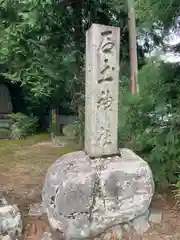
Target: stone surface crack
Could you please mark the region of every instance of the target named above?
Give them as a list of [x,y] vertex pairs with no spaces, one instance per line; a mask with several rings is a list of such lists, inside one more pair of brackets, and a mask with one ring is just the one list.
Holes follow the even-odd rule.
[[92,202],[89,208],[89,217],[88,219],[90,223],[91,223],[93,219],[92,215],[94,207],[96,203],[96,197],[99,191],[99,181],[100,181],[98,176],[97,175],[95,182],[93,186],[92,197]]

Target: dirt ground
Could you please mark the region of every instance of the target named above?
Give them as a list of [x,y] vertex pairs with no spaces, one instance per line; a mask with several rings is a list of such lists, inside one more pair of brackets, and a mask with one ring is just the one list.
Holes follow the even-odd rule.
[[[40,202],[40,197],[43,181],[48,167],[58,158],[62,155],[71,151],[78,150],[78,146],[74,145],[62,147],[58,147],[51,142],[46,135],[40,135],[35,137],[31,137],[25,140],[17,141],[0,140],[0,192],[8,199],[10,203],[15,203],[19,205],[25,224],[25,229],[24,240],[40,240],[40,237],[44,231],[49,231],[48,223],[43,219],[32,218],[28,217],[29,206],[33,203]],[[171,192],[164,194],[156,194],[152,203],[152,208],[163,212],[163,221],[161,225],[152,225],[148,232],[140,239],[145,240],[180,240],[180,212],[172,196]],[[131,236],[128,240],[138,240],[137,236]]]

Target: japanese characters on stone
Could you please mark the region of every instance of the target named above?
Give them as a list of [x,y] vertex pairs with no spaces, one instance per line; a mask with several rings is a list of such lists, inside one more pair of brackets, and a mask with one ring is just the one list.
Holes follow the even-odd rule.
[[120,29],[113,27],[96,24],[93,24],[87,32],[86,43],[86,90],[85,99],[86,97],[85,106],[85,149],[88,154],[93,157],[117,154],[118,150],[117,143],[118,110],[118,96],[119,58],[120,36]]
[[[97,104],[96,103],[97,107],[98,110],[103,109],[105,113],[101,112],[101,117],[104,116],[105,120],[103,124],[99,124],[98,129],[97,141],[97,145],[104,148],[108,145],[112,144],[111,124],[110,123],[108,116],[108,111],[112,111],[112,106],[113,98],[112,93],[110,90],[109,85],[113,80],[113,76],[112,72],[115,70],[115,66],[109,61],[109,58],[113,56],[114,52],[113,54],[115,44],[113,40],[112,39],[112,31],[104,31],[100,33],[102,38],[98,51],[100,62],[101,69],[100,70],[100,77],[97,81],[101,86],[101,90],[96,94],[99,94]],[[98,113],[97,116],[98,118]]]

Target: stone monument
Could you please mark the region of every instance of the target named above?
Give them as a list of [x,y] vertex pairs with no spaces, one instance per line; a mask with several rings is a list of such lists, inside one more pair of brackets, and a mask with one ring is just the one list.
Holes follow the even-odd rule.
[[8,89],[5,84],[0,84],[0,139],[9,138],[11,133],[11,129],[12,121],[9,117],[8,115],[12,113],[12,104],[10,94]]
[[7,89],[6,85],[2,84],[0,84],[0,114],[8,114],[12,113],[12,106],[10,94],[8,88]]
[[119,93],[118,95],[119,83],[119,57],[120,35],[120,29],[118,28],[104,26],[95,24],[87,31],[86,40],[86,98],[85,121],[85,151],[92,157],[96,157],[112,155],[118,153],[117,141],[118,131],[117,127],[118,125],[118,101]]
[[[118,119],[118,92],[120,29],[115,27],[93,24],[86,34],[86,88],[85,151],[72,152],[61,157],[49,168],[46,176],[42,193],[43,205],[47,214],[50,224],[53,229],[57,229],[65,234],[65,239],[79,239],[94,238],[98,235],[104,233],[107,229],[117,227],[121,229],[122,224],[127,223],[147,213],[154,191],[154,184],[152,174],[148,164],[141,158],[132,151],[128,149],[118,149],[117,133]],[[118,239],[121,239],[119,232]]]

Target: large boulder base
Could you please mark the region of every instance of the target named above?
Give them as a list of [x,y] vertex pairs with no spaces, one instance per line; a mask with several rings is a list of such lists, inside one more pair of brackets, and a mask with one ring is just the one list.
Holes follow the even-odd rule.
[[95,236],[103,232],[107,229],[115,225],[128,222],[141,215],[148,210],[154,191],[154,183],[151,171],[148,164],[142,158],[138,156],[132,151],[128,149],[120,149],[121,156],[114,156],[106,158],[102,158],[90,159],[88,155],[82,151],[75,152],[64,155],[53,164],[49,169],[46,176],[42,193],[43,205],[45,209],[52,228],[57,229],[65,233],[67,239],[83,239]]

